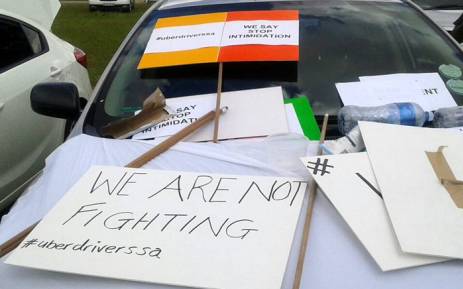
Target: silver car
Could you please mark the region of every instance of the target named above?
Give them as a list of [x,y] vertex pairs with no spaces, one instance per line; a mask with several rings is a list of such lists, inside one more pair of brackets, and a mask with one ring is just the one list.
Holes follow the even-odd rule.
[[[138,70],[137,66],[143,53],[155,23],[161,17],[234,10],[295,9],[300,10],[300,61],[296,63],[272,63],[266,62],[226,63],[223,90],[228,91],[275,86],[282,86],[286,97],[304,96],[308,98],[319,122],[325,113],[336,115],[342,103],[335,86],[337,82],[358,81],[358,76],[404,73],[436,72],[441,64],[453,64],[463,69],[463,53],[457,42],[435,24],[415,5],[408,1],[340,1],[334,0],[297,2],[289,1],[208,1],[175,0],[154,5],[140,19],[124,41],[108,65],[95,88],[92,97],[71,134],[75,135],[83,133],[103,137],[102,128],[110,122],[131,116],[142,107],[143,100],[159,86],[167,97],[175,97],[199,94],[213,93],[216,89],[217,64],[175,67],[161,70]],[[338,136],[337,120],[333,116],[327,135]],[[58,115],[63,109],[50,98],[47,107],[53,107]],[[463,97],[455,95],[455,101],[463,106]],[[67,95],[63,88],[63,97],[73,97]]]

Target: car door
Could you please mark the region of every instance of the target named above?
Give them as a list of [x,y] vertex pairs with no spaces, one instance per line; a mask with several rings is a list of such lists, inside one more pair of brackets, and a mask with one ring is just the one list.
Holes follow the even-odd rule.
[[63,139],[64,121],[39,115],[31,110],[30,101],[30,92],[32,87],[39,82],[49,81],[60,77],[61,69],[59,65],[59,55],[55,55],[50,49],[44,34],[38,29],[11,17],[0,15],[0,150],[0,211],[13,199],[20,186],[29,179],[43,167],[45,158]]

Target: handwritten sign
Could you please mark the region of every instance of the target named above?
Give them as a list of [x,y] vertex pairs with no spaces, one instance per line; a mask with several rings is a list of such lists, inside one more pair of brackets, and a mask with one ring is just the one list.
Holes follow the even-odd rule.
[[173,113],[168,119],[148,128],[133,136],[132,139],[147,139],[168,136],[172,135],[191,124],[210,111],[216,109],[212,99],[205,98],[201,99],[192,99],[189,97],[181,97],[179,98],[166,99],[166,104]]
[[445,261],[440,258],[405,253],[401,250],[388,216],[381,194],[376,183],[373,171],[369,162],[367,153],[355,153],[353,154],[345,154],[304,158],[302,160],[305,166],[333,205],[368,251],[382,270],[387,271]]
[[12,254],[6,262],[10,264],[49,270],[130,280],[205,288],[254,289],[280,289],[303,197],[307,184],[305,180],[288,178],[218,175],[112,167],[92,167],[52,210]]
[[[286,133],[289,131],[287,118],[283,100],[283,93],[281,87],[266,88],[236,91],[222,93],[222,98],[221,102],[222,106],[228,107],[228,111],[220,118],[219,135],[219,139],[229,139],[265,136],[272,134]],[[205,94],[203,95],[198,95],[166,99],[166,103],[169,108],[175,112],[172,117],[135,135],[132,139],[147,139],[172,135],[215,108],[216,94]],[[213,139],[213,133],[214,125],[211,123],[198,131],[186,140],[190,141],[208,141]]]
[[297,10],[276,10],[272,11],[245,11],[201,14],[185,16],[162,18],[157,21],[144,53],[138,67],[140,69],[190,64],[218,62],[253,61],[297,61],[299,57],[299,15]]

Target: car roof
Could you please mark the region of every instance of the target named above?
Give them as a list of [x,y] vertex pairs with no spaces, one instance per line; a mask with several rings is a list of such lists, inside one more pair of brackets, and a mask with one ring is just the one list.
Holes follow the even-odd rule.
[[[183,7],[202,6],[208,5],[225,4],[247,3],[258,2],[276,2],[291,1],[295,0],[164,0],[160,5],[158,9],[162,10],[167,9]],[[352,0],[350,1],[367,2],[390,2],[394,3],[407,2],[400,0]],[[343,2],[346,0],[338,0]]]

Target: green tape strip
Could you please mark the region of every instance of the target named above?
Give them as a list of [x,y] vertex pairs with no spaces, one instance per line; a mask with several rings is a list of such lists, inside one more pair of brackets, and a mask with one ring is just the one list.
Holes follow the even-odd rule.
[[307,97],[302,96],[297,98],[284,99],[284,103],[287,104],[292,103],[302,129],[305,136],[311,140],[320,140],[320,129],[317,123],[312,109]]

